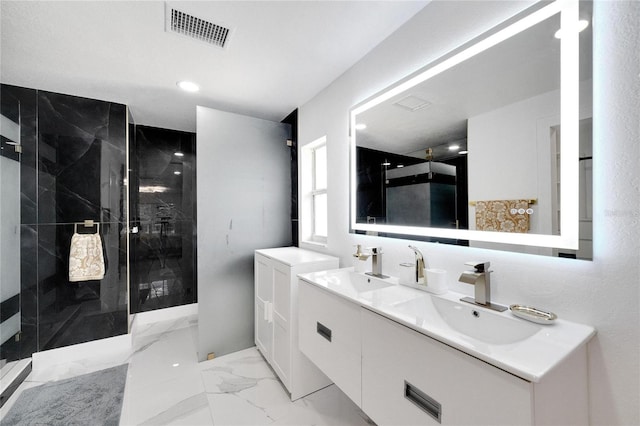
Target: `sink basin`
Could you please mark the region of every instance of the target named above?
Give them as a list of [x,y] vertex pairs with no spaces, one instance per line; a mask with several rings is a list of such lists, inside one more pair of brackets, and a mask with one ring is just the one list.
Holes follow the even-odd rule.
[[397,279],[389,277],[390,278],[380,278],[368,275],[365,273],[350,272],[350,284],[356,292],[363,293],[388,287],[397,284]]
[[414,299],[398,303],[391,306],[392,310],[404,315],[408,315],[422,321],[431,323],[435,326],[445,327],[462,335],[490,344],[509,344],[518,342],[528,338],[540,330],[541,326],[516,319],[504,314],[497,313],[465,303],[440,297],[433,297],[428,294]]
[[380,278],[368,275],[364,273],[355,272],[350,268],[337,270],[325,271],[309,274],[301,274],[302,279],[309,279],[309,277],[313,277],[312,281],[328,289],[343,295],[351,297],[359,297],[364,294],[390,286],[394,286],[398,283],[398,279],[393,277],[385,278]]

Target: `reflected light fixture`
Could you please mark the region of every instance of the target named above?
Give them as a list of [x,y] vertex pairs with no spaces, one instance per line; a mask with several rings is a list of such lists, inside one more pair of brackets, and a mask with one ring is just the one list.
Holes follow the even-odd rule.
[[142,193],[161,193],[166,192],[170,189],[168,187],[159,185],[145,185],[139,187],[139,192]]
[[460,151],[457,153],[462,155],[464,154],[468,154],[468,151],[467,150],[464,150]]
[[176,175],[181,175],[181,172],[176,170],[176,171],[173,172],[175,176]]
[[[579,20],[574,28],[578,31],[576,32],[581,32],[588,27],[589,23],[589,21],[585,20]],[[558,30],[555,32],[554,37],[558,39],[562,38],[562,37],[565,32],[562,28]],[[573,29],[568,29],[571,30]]]
[[448,147],[449,151],[453,151],[461,149],[459,145],[451,145]]
[[185,153],[178,151],[173,154],[178,157],[182,157],[185,155],[183,154]]
[[178,83],[177,81],[177,86],[181,89],[187,92],[198,92],[200,89],[198,85],[190,81],[179,81]]

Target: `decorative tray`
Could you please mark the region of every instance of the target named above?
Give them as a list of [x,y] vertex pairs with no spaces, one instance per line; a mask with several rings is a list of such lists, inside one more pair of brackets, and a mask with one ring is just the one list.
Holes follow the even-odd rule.
[[551,324],[556,318],[557,320],[557,315],[553,313],[540,310],[536,308],[520,305],[515,304],[510,306],[510,309],[513,314],[514,315],[520,318],[540,324]]

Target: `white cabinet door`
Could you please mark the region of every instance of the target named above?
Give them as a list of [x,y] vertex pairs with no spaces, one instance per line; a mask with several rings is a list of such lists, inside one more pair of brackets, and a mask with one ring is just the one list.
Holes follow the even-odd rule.
[[361,405],[361,366],[360,307],[339,297],[324,291],[300,279],[298,291],[299,315],[299,349],[350,398],[359,406]]
[[291,301],[290,300],[292,283],[291,282],[291,268],[280,263],[274,262],[273,265],[273,353],[272,366],[287,388],[290,389],[291,356],[290,331],[291,327],[290,320]]
[[270,259],[256,253],[255,258],[255,339],[256,345],[266,359],[270,362],[272,358],[273,333],[272,312],[273,278],[272,280],[273,270]]
[[532,384],[397,323],[365,309],[361,309],[362,321],[362,409],[377,425],[426,425],[431,424],[458,425],[528,425],[533,423],[533,388]]

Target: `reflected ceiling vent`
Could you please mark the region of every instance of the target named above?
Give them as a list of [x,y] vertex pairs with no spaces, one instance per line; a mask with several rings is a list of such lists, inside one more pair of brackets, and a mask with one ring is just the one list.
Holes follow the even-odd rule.
[[207,43],[216,46],[223,48],[226,46],[231,31],[230,29],[208,21],[199,18],[176,9],[168,4],[166,6],[166,24],[165,31],[171,32],[187,36]]
[[413,112],[427,107],[432,105],[431,103],[425,100],[413,95],[409,95],[393,103],[394,105]]

